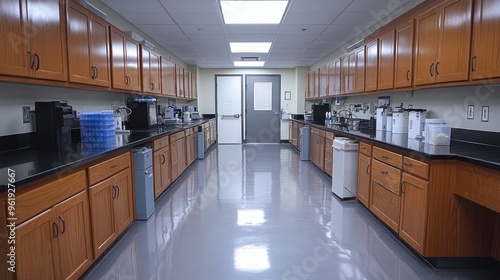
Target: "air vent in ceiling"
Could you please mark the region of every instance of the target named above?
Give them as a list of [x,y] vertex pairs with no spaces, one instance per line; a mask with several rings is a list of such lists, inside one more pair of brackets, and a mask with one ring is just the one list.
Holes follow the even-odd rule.
[[241,57],[241,61],[259,61],[259,57]]

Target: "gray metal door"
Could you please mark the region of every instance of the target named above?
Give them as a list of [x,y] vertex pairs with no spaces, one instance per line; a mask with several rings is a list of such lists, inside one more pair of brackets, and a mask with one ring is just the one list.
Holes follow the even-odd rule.
[[277,75],[246,75],[246,115],[245,119],[246,125],[246,143],[279,143],[280,139],[280,84],[281,76]]

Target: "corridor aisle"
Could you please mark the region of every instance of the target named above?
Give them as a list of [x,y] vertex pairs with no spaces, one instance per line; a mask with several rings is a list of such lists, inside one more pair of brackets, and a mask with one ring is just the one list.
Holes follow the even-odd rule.
[[82,279],[138,279],[142,280],[153,279],[195,280],[200,279],[226,280],[255,279],[263,280],[348,279],[500,279],[500,272],[461,270],[442,270],[436,271],[424,263],[406,248],[360,204],[353,200],[341,201],[331,194],[331,180],[310,163],[300,161],[298,153],[287,144],[275,145],[219,145],[209,152],[204,160],[197,160],[156,202],[156,211],[148,221],[136,221],[109,251],[89,269]]

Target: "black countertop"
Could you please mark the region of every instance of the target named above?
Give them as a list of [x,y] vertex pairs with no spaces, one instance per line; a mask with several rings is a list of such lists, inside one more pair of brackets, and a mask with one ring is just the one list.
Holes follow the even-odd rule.
[[453,139],[453,133],[451,142],[449,146],[440,146],[430,145],[421,140],[408,139],[408,134],[396,134],[385,131],[373,131],[370,133],[363,133],[359,131],[348,130],[346,126],[331,124],[325,124],[325,122],[320,122],[316,123],[311,121],[295,120],[296,121],[315,127],[327,130],[334,132],[336,136],[353,138],[359,140],[368,140],[405,151],[411,154],[415,154],[432,159],[457,159],[474,164],[500,171],[500,146],[495,146],[456,140]]
[[59,151],[51,150],[40,150],[35,147],[0,153],[0,194],[6,193],[10,171],[11,170],[15,171],[15,180],[14,185],[18,188],[26,184],[50,175],[56,174],[65,175],[69,173],[76,168],[83,165],[120,151],[125,151],[133,147],[144,145],[155,139],[192,127],[197,126],[208,121],[206,119],[191,122],[193,123],[164,126],[150,129],[131,130],[131,132],[126,134],[116,134],[116,143],[114,147],[109,149],[87,151],[82,149],[81,143],[73,144],[71,149]]

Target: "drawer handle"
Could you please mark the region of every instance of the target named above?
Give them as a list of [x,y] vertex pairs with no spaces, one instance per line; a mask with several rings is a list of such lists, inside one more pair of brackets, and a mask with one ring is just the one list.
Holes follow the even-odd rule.
[[65,233],[66,229],[66,225],[65,220],[61,217],[58,218],[61,220],[62,224],[62,229],[61,234]]
[[112,165],[111,168],[112,169],[116,168],[118,165],[114,164],[116,165]]
[[381,174],[386,175],[388,175],[388,172],[386,171],[381,171]]
[[386,160],[390,158],[387,156],[381,156],[381,158],[386,159]]
[[403,165],[410,167],[412,167],[412,164],[410,163],[404,162]]

